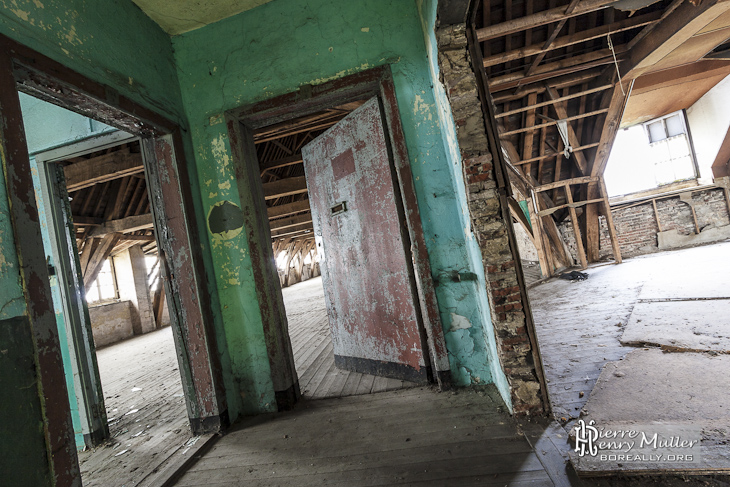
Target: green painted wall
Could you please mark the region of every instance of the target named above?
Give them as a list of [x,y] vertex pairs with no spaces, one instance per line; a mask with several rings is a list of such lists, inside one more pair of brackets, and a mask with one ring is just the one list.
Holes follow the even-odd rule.
[[[173,39],[183,99],[190,127],[204,212],[227,200],[240,205],[222,112],[226,110],[297,90],[303,84],[317,84],[384,64],[391,64],[434,276],[438,278],[455,270],[479,275],[479,283],[453,283],[441,278],[437,293],[455,381],[460,384],[491,383],[499,366],[489,317],[480,254],[469,229],[463,180],[451,122],[451,134],[444,136],[444,98],[437,103],[433,87],[434,69],[429,63],[424,28],[415,1],[366,0],[357,2],[279,0]],[[257,303],[244,231],[236,235],[208,235],[213,254],[215,277],[232,365],[228,383],[237,383],[242,391],[242,412],[270,410],[274,407],[260,314]],[[234,405],[238,399],[230,390],[229,401]],[[460,317],[468,319],[469,327],[465,329]],[[452,318],[457,317],[457,326],[452,330]]]
[[174,120],[182,122],[180,93],[178,88],[169,37],[131,1],[107,0],[5,0],[0,11],[0,33],[5,35],[77,71],[93,80],[107,84],[123,95]]
[[[509,384],[498,358],[498,351],[486,291],[487,284],[479,246],[472,231],[464,181],[462,173],[462,165],[455,125],[449,100],[439,77],[438,50],[435,28],[437,16],[438,0],[416,0],[427,53],[429,69],[431,74],[433,93],[437,108],[443,142],[447,149],[445,153],[451,167],[455,168],[454,188],[458,199],[460,221],[466,237],[466,251],[470,266],[477,276],[476,282],[465,283],[473,293],[476,306],[472,317],[485,324],[477,329],[473,327],[467,330],[459,329],[446,330],[447,344],[452,348],[462,343],[479,340],[485,343],[494,381],[505,403],[511,408],[511,394]],[[468,368],[463,374],[470,374]]]

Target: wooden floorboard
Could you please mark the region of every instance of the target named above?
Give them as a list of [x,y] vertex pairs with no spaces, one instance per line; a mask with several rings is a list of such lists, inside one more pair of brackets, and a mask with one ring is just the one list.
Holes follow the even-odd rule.
[[303,397],[310,398],[342,397],[416,387],[414,383],[392,379],[384,379],[369,375],[337,369],[334,365],[334,354],[321,277],[317,277],[282,289],[289,328],[289,333],[301,390]]
[[554,486],[553,482],[530,445],[507,414],[498,412],[496,390],[489,393],[470,391],[444,394],[426,387],[367,395],[314,401],[304,399],[293,411],[246,420],[218,441],[176,484],[180,486],[222,486],[231,485],[274,486],[384,486],[388,485],[439,486],[457,485],[518,486]]
[[167,463],[178,461],[191,437],[177,361],[170,327],[98,350],[97,357],[105,400],[111,438],[105,444],[94,449],[80,452],[79,458],[84,487],[117,485],[136,486],[150,478]]

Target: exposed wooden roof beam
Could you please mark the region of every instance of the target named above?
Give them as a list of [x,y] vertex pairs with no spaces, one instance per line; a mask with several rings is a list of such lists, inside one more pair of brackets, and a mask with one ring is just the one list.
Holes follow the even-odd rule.
[[[533,127],[529,127],[517,129],[500,133],[500,136],[506,136],[513,135],[525,132],[537,130],[542,128],[551,126],[556,124],[555,120],[535,125]],[[608,109],[601,109],[565,118],[566,121],[570,121],[582,119],[602,114],[608,112]]]
[[270,222],[270,226],[271,230],[276,230],[293,227],[303,224],[312,222],[312,216],[310,212],[305,214],[292,217],[275,220]]
[[298,213],[305,211],[310,211],[310,205],[309,200],[303,200],[281,205],[279,205],[267,208],[267,215],[269,219],[282,217]]
[[[527,164],[560,155],[561,153],[556,152],[554,153],[546,154],[539,156],[521,160],[511,163],[517,166]],[[588,149],[597,147],[600,144],[596,143],[592,143],[581,146],[573,147],[572,154],[575,156],[581,152]]]
[[622,76],[624,80],[634,79],[643,74],[651,71],[652,67],[700,31],[705,26],[730,9],[730,1],[724,0],[705,0],[696,6],[688,1],[683,2],[654,28],[651,33],[639,41],[630,51],[630,59],[626,62],[627,66],[622,67]]
[[513,101],[524,98],[527,94],[532,92],[540,94],[546,92],[546,85],[558,89],[562,89],[580,85],[597,78],[603,74],[603,68],[594,68],[569,75],[564,75],[558,78],[554,78],[544,82],[540,82],[522,86],[513,92],[495,94],[492,98],[495,104],[499,104]]
[[284,167],[297,164],[302,163],[303,159],[301,154],[296,154],[291,156],[273,161],[262,163],[260,166],[261,173],[262,173],[268,170]]
[[541,53],[537,55],[525,72],[526,76],[533,74],[537,67],[542,61],[546,55],[550,47],[562,30],[568,20],[567,16],[574,10],[577,5],[579,0],[572,0],[565,11],[566,17],[559,21],[543,45]]
[[280,238],[286,236],[293,238],[307,234],[311,234],[313,230],[312,223],[308,224],[304,224],[299,228],[286,229],[278,231],[272,231],[272,238]]
[[[570,57],[541,66],[535,70],[535,74],[527,76],[525,72],[515,73],[493,78],[490,82],[490,92],[496,92],[517,87],[522,84],[526,84],[580,71],[607,64],[612,64],[614,61],[610,49],[604,49]],[[615,47],[617,55],[624,53],[626,50],[626,45]]]
[[549,47],[545,47],[546,44],[536,44],[487,57],[483,61],[485,67],[489,67],[509,61],[516,60],[527,57],[566,47],[606,36],[609,32],[612,34],[655,23],[661,18],[661,12],[654,12],[633,17],[608,25],[600,26],[570,35],[557,38]]
[[306,179],[304,176],[295,177],[283,179],[263,184],[263,188],[265,200],[275,199],[275,198],[294,195],[308,192],[307,191]]
[[553,100],[549,100],[532,105],[527,106],[512,110],[496,115],[497,119],[523,112],[531,109],[554,104],[554,103],[576,98],[589,94],[606,90],[612,88],[614,84],[607,84],[594,88],[558,98]]
[[135,153],[113,152],[65,166],[64,171],[66,179],[67,189],[69,193],[104,182],[138,173],[142,173],[144,170],[141,154]]
[[106,221],[103,225],[95,227],[89,231],[89,236],[96,237],[103,236],[110,233],[128,233],[140,230],[149,229],[153,228],[153,219],[151,213],[141,215],[137,215],[115,220]]
[[[571,124],[567,123],[568,138],[570,145],[574,148],[574,152],[573,154],[576,165],[582,174],[586,175],[589,171],[588,163],[583,153],[579,151],[576,151],[575,148],[581,146],[581,142],[578,138]],[[565,101],[553,103],[553,107],[559,119],[568,119],[567,106]],[[548,87],[547,92],[551,100],[555,101],[560,97],[554,89]]]
[[603,9],[615,2],[615,0],[582,0],[571,13],[566,14],[566,6],[561,6],[494,25],[482,28],[477,30],[477,40],[481,42],[554,22],[560,21],[564,18],[568,18]]

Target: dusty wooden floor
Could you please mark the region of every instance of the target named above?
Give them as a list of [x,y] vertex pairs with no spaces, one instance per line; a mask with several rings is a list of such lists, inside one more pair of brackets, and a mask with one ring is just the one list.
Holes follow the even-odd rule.
[[320,486],[324,485],[341,486],[429,485],[440,486],[555,486],[534,450],[509,416],[500,410],[501,401],[492,387],[484,390],[440,393],[426,388],[411,389],[362,396],[301,402],[292,412],[246,420],[223,437],[178,481],[177,486]]
[[134,486],[152,481],[157,468],[176,454],[184,451],[191,437],[171,331],[169,327],[98,350],[97,355],[107,411],[111,438],[106,444],[91,451],[80,452],[79,457],[84,486]]
[[304,397],[309,398],[340,397],[396,390],[416,385],[410,382],[345,371],[335,368],[333,349],[322,285],[321,276],[282,289],[283,293],[295,363],[299,378],[300,389]]

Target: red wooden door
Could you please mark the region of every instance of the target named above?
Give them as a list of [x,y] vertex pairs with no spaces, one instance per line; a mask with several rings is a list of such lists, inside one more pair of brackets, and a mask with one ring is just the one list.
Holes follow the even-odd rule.
[[305,147],[302,151],[324,288],[332,334],[336,365],[340,368],[370,374],[421,382],[428,381],[424,334],[412,275],[413,271],[407,240],[406,229],[400,208],[379,99],[375,96]]

